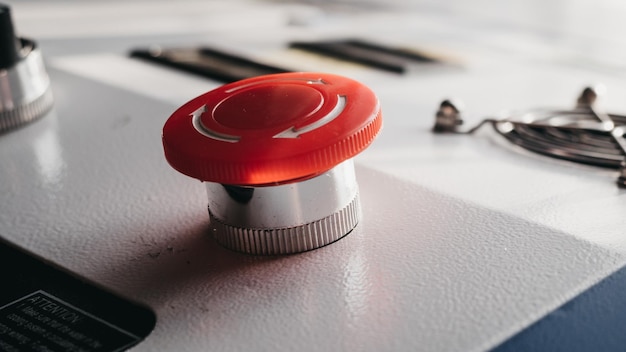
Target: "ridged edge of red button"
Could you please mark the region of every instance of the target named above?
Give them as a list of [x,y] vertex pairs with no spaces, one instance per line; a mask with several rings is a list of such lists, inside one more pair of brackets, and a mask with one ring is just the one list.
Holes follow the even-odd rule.
[[[376,137],[382,126],[382,114],[379,109],[374,119],[360,130],[340,141],[317,151],[306,154],[284,159],[279,163],[273,163],[272,167],[238,163],[222,163],[210,165],[203,165],[196,162],[196,167],[190,170],[189,165],[194,163],[194,160],[180,161],[188,158],[184,155],[178,154],[164,143],[164,149],[166,158],[172,167],[182,173],[201,180],[226,184],[258,186],[286,183],[300,179],[306,179],[321,174],[339,164],[336,160],[344,161],[355,156],[369,146]],[[295,178],[291,169],[295,163],[303,174]],[[302,164],[309,164],[309,172],[303,171]],[[289,159],[298,159],[297,163]],[[177,164],[186,165],[182,168]]]

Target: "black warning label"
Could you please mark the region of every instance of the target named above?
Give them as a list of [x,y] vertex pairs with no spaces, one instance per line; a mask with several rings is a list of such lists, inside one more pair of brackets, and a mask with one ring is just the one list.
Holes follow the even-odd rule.
[[42,290],[39,290],[0,307],[0,350],[9,352],[26,351],[38,351],[45,352],[56,351],[85,352],[96,351],[100,352],[121,351],[138,342],[141,338],[130,333],[80,309]]

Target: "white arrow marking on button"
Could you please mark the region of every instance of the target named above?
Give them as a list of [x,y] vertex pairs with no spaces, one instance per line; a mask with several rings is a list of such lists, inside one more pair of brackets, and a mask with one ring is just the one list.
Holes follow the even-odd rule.
[[191,113],[193,127],[201,134],[209,138],[220,141],[232,143],[237,143],[242,137],[225,134],[211,130],[204,125],[201,120],[201,117],[206,110],[206,105],[203,105],[195,111]]
[[338,95],[337,105],[325,116],[318,120],[310,124],[297,129],[294,127],[289,128],[273,136],[273,138],[299,138],[300,135],[310,132],[319,128],[329,123],[339,116],[344,109],[346,105],[346,97],[344,96]]

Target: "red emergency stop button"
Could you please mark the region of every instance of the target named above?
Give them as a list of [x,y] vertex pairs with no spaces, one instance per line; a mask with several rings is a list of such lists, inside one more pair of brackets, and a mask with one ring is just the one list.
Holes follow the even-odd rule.
[[178,171],[206,182],[211,222],[217,240],[227,247],[251,254],[270,254],[293,253],[321,247],[346,235],[356,226],[361,216],[357,185],[351,158],[372,143],[382,126],[381,110],[375,94],[361,83],[337,75],[317,73],[287,73],[256,77],[228,84],[193,99],[174,112],[163,127],[163,143],[166,159]]
[[379,104],[375,95],[369,88],[353,80],[336,75],[312,73],[287,73],[252,78],[228,84],[195,98],[177,110],[166,123],[163,130],[163,144],[167,160],[178,171],[200,180],[235,185],[254,185],[275,184],[315,176],[356,155],[368,146],[380,130],[382,123]]

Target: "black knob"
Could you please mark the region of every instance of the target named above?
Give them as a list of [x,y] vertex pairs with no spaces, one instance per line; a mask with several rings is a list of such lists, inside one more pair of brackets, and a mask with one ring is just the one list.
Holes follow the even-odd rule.
[[16,37],[13,26],[10,8],[6,5],[0,3],[0,88],[0,134],[35,120],[45,115],[51,109],[53,101],[49,79],[46,72],[41,52],[35,41],[21,37]]
[[15,35],[10,8],[6,5],[0,3],[0,69],[3,69],[11,67],[20,60],[20,56],[19,54],[21,46],[20,41]]

